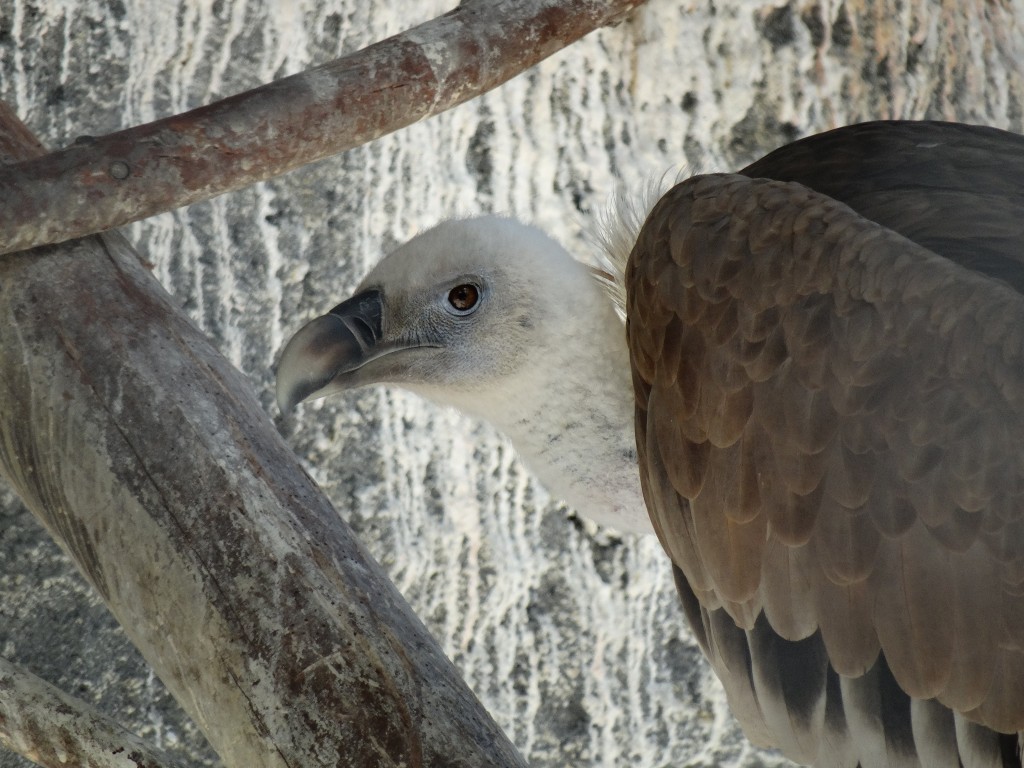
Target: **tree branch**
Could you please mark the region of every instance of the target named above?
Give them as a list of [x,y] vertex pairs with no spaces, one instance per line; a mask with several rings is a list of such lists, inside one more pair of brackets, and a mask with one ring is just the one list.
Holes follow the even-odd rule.
[[0,254],[102,231],[246,186],[351,148],[452,107],[497,86],[593,30],[618,20],[645,0],[466,0],[450,13],[336,61],[189,112],[98,138],[82,138],[70,147],[5,170],[0,182]]
[[[0,468],[17,492],[99,592],[128,635],[230,768],[333,766],[520,766],[524,763],[393,586],[302,468],[251,393],[249,384],[176,307],[122,237],[114,233],[0,258]],[[0,152],[18,160],[39,150],[8,109],[0,112]]]
[[65,768],[70,765],[88,766],[92,768],[175,768],[178,764],[103,714],[81,701],[65,694],[47,682],[0,657],[0,744],[47,768]]

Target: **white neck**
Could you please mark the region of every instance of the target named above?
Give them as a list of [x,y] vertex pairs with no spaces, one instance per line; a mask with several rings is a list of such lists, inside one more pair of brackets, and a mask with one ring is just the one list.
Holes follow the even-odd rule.
[[589,329],[595,343],[589,348],[580,342],[572,358],[561,371],[548,369],[547,380],[532,383],[542,396],[532,399],[533,412],[504,427],[525,461],[538,475],[552,493],[563,499],[585,517],[625,532],[653,533],[641,491],[638,471],[634,421],[634,404],[629,360],[623,323],[609,310],[609,330]]
[[546,347],[534,349],[535,364],[523,366],[523,372],[504,380],[499,392],[488,390],[458,393],[426,392],[432,399],[440,399],[489,422],[507,435],[525,462],[554,496],[563,500],[585,517],[624,532],[653,533],[641,492],[635,442],[633,393],[624,325],[608,297],[588,275],[593,295],[573,295],[573,313],[564,319],[560,334]]

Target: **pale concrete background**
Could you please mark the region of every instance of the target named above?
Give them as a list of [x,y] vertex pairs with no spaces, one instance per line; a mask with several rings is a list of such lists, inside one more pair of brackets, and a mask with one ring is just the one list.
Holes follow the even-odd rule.
[[[878,118],[953,118],[1022,130],[1024,0],[653,0],[628,23],[601,31],[482,99],[285,178],[131,226],[128,234],[181,305],[244,373],[297,452],[439,640],[482,700],[534,766],[759,766],[783,762],[746,745],[677,611],[668,570],[657,543],[600,532],[548,498],[491,429],[397,392],[377,389],[302,408],[282,421],[272,401],[273,364],[283,342],[301,323],[339,302],[382,253],[443,217],[492,210],[542,225],[583,259],[592,249],[586,233],[618,183],[633,186],[683,164],[702,170],[735,169],[792,138],[850,122]],[[331,59],[450,9],[455,0],[0,0],[0,93],[52,147],[175,113]],[[215,758],[78,575],[9,491],[0,489],[0,653],[104,709],[151,740],[202,765]],[[29,765],[12,754],[0,752],[0,768]]]

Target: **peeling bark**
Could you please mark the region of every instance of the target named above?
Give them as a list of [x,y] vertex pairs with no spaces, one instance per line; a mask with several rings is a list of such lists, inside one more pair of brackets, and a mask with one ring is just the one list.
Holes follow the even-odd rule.
[[[81,569],[165,684],[201,727],[226,764],[237,768],[331,766],[521,766],[522,760],[395,589],[301,467],[258,404],[247,381],[176,308],[121,235],[108,234],[14,254],[0,261],[0,467],[17,492]],[[33,154],[26,131],[6,109],[0,113],[0,152],[15,159]]]
[[349,149],[457,105],[495,87],[595,29],[618,20],[644,0],[467,0],[448,14],[338,60],[183,114],[97,138],[81,137],[72,146],[5,170],[0,182],[0,254],[102,231],[243,187]]

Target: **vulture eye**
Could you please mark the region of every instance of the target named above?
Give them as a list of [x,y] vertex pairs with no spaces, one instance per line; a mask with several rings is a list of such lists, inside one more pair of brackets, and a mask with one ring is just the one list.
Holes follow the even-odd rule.
[[451,289],[447,296],[450,307],[455,310],[456,314],[467,314],[473,311],[477,307],[480,297],[480,292],[477,286],[469,283],[465,284],[461,284]]

